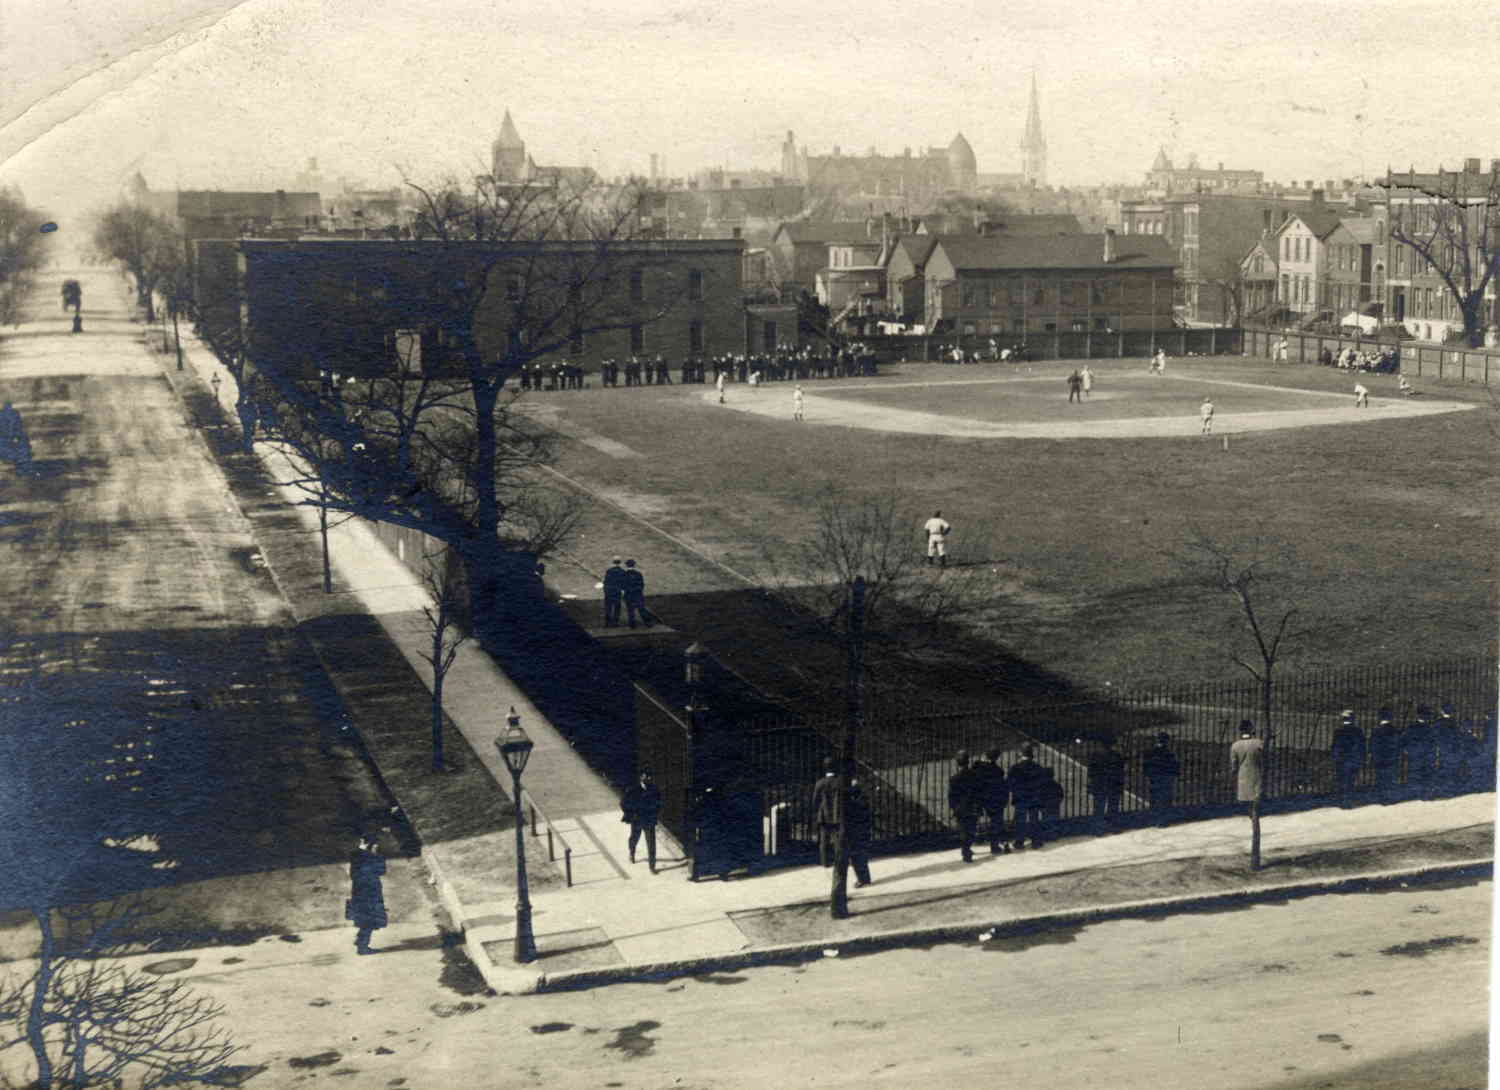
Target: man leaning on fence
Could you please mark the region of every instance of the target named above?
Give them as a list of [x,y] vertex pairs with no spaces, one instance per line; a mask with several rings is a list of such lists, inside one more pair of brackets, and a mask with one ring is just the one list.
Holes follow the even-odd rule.
[[1000,750],[992,747],[973,767],[980,807],[986,816],[991,855],[1011,850],[1003,841],[1005,830],[1005,810],[1009,797],[1009,783],[1005,772],[998,764]]
[[1387,803],[1396,799],[1401,757],[1401,732],[1395,724],[1392,709],[1383,706],[1378,713],[1378,724],[1370,736],[1369,749],[1377,796],[1381,802]]
[[1092,799],[1094,824],[1101,828],[1110,825],[1119,816],[1123,799],[1126,771],[1125,759],[1118,749],[1115,739],[1111,737],[1088,761],[1088,789]]
[[1176,782],[1180,773],[1180,762],[1171,749],[1171,735],[1163,732],[1158,734],[1153,745],[1142,758],[1142,771],[1147,783],[1151,810],[1156,814],[1158,823],[1164,821],[1167,813],[1174,804]]
[[1341,715],[1340,725],[1334,732],[1331,744],[1331,755],[1337,779],[1341,807],[1351,807],[1355,781],[1366,760],[1366,743],[1364,732],[1357,724],[1353,710],[1344,710]]
[[1041,783],[1046,774],[1042,767],[1035,759],[1035,748],[1029,744],[1022,749],[1022,758],[1010,768],[1008,778],[1015,818],[1014,848],[1025,849],[1028,837],[1032,838],[1033,847],[1038,846],[1037,838],[1042,814],[1042,805],[1040,801]]

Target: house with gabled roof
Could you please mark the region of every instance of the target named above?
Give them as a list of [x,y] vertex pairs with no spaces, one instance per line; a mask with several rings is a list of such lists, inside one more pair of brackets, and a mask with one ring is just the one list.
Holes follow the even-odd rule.
[[829,266],[829,245],[835,243],[854,243],[880,239],[879,228],[870,221],[803,220],[783,222],[774,233],[770,248],[775,254],[786,281],[794,282],[810,295],[816,291],[818,273]]
[[1377,297],[1375,288],[1376,238],[1384,233],[1373,217],[1343,215],[1316,199],[1309,205],[1289,212],[1269,241],[1277,253],[1277,300],[1279,307],[1310,320],[1338,321],[1351,312],[1362,311]]
[[925,324],[930,331],[974,335],[1015,335],[1060,332],[1119,332],[1172,326],[1173,276],[1177,261],[1175,249],[1166,240],[1151,236],[1118,236],[1111,230],[1102,234],[961,236],[939,237],[925,263]]

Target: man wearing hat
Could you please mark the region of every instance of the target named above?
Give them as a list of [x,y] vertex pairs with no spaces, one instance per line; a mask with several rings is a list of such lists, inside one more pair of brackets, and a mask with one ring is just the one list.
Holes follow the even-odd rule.
[[1351,805],[1355,781],[1365,762],[1367,748],[1364,733],[1358,726],[1352,709],[1346,709],[1341,714],[1340,724],[1334,731],[1331,743],[1331,755],[1337,777],[1340,805],[1347,808]]
[[604,600],[604,627],[615,627],[619,625],[625,592],[626,574],[619,556],[614,556],[611,561],[611,565],[604,574],[602,583]]
[[653,625],[656,618],[647,608],[644,601],[645,582],[643,574],[636,568],[636,561],[632,558],[626,558],[623,576],[623,594],[627,615],[627,623],[630,628],[636,628],[637,616],[648,628]]
[[1377,794],[1382,802],[1389,802],[1395,797],[1401,756],[1401,731],[1395,726],[1392,710],[1388,707],[1382,707],[1378,713],[1378,723],[1370,737],[1369,750]]
[[1147,782],[1150,806],[1160,820],[1164,819],[1167,811],[1173,806],[1175,795],[1175,784],[1180,773],[1179,760],[1170,748],[1171,737],[1166,731],[1158,734],[1153,745],[1142,758],[1142,772]]
[[1235,776],[1237,801],[1248,804],[1248,812],[1252,822],[1251,867],[1258,870],[1260,862],[1259,804],[1264,792],[1264,769],[1265,741],[1255,736],[1254,723],[1246,718],[1239,725],[1239,738],[1231,746],[1231,772]]
[[949,792],[949,805],[955,816],[959,826],[962,858],[965,863],[973,862],[972,845],[976,833],[980,804],[974,772],[970,765],[970,757],[967,750],[961,749],[955,755],[956,772],[950,777]]
[[1431,798],[1434,792],[1437,743],[1431,709],[1425,705],[1418,705],[1415,718],[1401,733],[1401,747],[1407,762],[1406,782],[1408,794],[1420,798]]
[[[1000,854],[1002,850],[1002,838],[1005,832],[1005,810],[1009,797],[1009,783],[1005,772],[998,764],[1000,749],[991,747],[981,759],[973,764],[972,775],[980,809],[986,814],[991,854]],[[1003,850],[1010,851],[1007,843]]]
[[839,817],[838,810],[838,781],[835,761],[832,757],[823,759],[823,775],[813,784],[810,807],[816,831],[820,865],[826,867],[834,866]]

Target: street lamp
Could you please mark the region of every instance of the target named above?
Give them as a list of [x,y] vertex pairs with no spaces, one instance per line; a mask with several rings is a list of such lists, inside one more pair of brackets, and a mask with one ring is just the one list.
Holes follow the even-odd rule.
[[532,927],[526,868],[521,789],[521,777],[535,744],[520,725],[520,717],[511,705],[507,719],[507,731],[495,741],[503,760],[512,777],[516,826],[517,891],[514,960],[522,964],[534,961],[537,955]]
[[[700,779],[702,713],[706,710],[700,700],[704,664],[708,656],[706,649],[695,640],[684,652],[684,676],[689,689],[688,703],[685,709],[689,727],[686,765],[688,774],[688,796],[691,807],[697,808],[697,793],[701,786]],[[690,870],[690,879],[695,880],[700,876],[701,848],[694,842]]]

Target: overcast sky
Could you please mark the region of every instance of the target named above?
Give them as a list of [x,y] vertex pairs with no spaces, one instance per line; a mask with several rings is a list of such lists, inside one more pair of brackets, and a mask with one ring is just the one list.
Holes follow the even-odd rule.
[[1408,165],[1454,164],[1464,156],[1500,157],[1495,10],[1487,1],[1381,0],[1305,2],[1117,0],[896,2],[820,5],[801,0],[504,0],[170,0],[61,3],[56,0],[0,0],[0,178],[63,220],[110,198],[136,168],[156,187],[285,188],[314,155],[325,175],[394,185],[401,165],[420,178],[481,169],[507,106],[537,162],[644,171],[654,150],[674,175],[711,165],[776,168],[786,129],[813,151],[918,148],[967,135],[982,171],[1016,171],[1030,73],[1036,70],[1053,183],[1139,182],[1160,144],[1178,158],[1263,170],[1274,180],[1338,177]]

